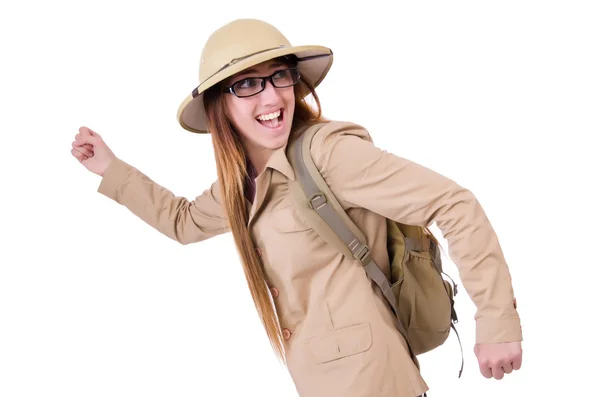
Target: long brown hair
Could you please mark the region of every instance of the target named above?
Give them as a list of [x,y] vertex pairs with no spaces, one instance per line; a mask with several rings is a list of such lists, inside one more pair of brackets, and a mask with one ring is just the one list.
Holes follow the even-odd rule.
[[[240,137],[227,117],[223,91],[221,86],[217,85],[208,90],[204,95],[204,106],[208,121],[208,129],[212,135],[213,144],[220,187],[229,224],[243,267],[252,298],[272,346],[278,358],[285,362],[285,356],[280,326],[273,306],[271,302],[271,295],[267,285],[262,263],[258,256],[247,226],[247,206],[245,198],[245,191],[249,178],[248,161]],[[320,101],[313,86],[302,78],[294,87],[295,97],[295,109],[292,124],[292,132],[305,125],[315,123],[323,120]],[[309,96],[302,98],[301,92],[311,92]],[[314,106],[306,101],[312,97]]]

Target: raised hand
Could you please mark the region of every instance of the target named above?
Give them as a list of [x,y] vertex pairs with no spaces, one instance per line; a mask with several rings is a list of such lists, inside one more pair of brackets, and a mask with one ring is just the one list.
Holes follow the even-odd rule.
[[72,143],[71,153],[76,159],[90,171],[100,176],[103,176],[105,171],[115,157],[114,153],[110,149],[103,140],[99,134],[84,126],[79,128],[79,133],[75,135],[75,139]]

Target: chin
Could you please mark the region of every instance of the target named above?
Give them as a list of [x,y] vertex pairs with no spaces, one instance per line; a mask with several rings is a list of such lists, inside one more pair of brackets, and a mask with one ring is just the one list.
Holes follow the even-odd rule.
[[263,142],[262,146],[263,146],[268,149],[272,150],[276,150],[286,145],[289,137],[289,133],[287,133],[287,134],[279,136],[276,138],[271,139],[267,141]]
[[275,150],[280,148],[286,144],[290,135],[291,130],[291,126],[287,125],[283,125],[281,128],[276,131],[265,131],[264,129],[260,129],[257,132],[257,136],[263,139],[258,139],[258,143],[262,146],[269,149]]

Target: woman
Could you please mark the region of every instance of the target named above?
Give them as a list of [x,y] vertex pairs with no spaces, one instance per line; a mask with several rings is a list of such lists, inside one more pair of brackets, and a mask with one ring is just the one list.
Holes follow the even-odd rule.
[[[300,217],[288,192],[288,182],[295,177],[284,150],[304,125],[324,121],[315,89],[327,74],[333,61],[331,49],[318,46],[292,46],[276,28],[260,20],[244,19],[231,22],[212,33],[203,50],[200,65],[200,85],[182,102],[177,115],[180,126],[195,133],[212,133],[219,180],[192,201],[176,196],[113,154],[98,134],[83,126],[73,142],[72,154],[88,169],[102,177],[98,191],[130,209],[137,216],[167,236],[183,244],[195,243],[231,230],[238,249],[254,302],[276,352],[287,364],[300,396],[386,397],[419,396],[429,389],[408,353],[406,343],[394,326],[394,315],[357,262],[349,260],[324,242]],[[377,263],[385,269],[389,264],[386,248],[385,217],[407,224],[426,225],[436,222],[449,242],[450,254],[461,270],[461,279],[477,307],[477,342],[475,349],[483,376],[499,379],[521,365],[521,330],[509,274],[497,237],[474,195],[452,181],[428,169],[375,147],[367,131],[355,124],[330,121],[315,135],[312,153],[316,165],[351,218],[363,231]],[[312,96],[315,106],[305,101]]]

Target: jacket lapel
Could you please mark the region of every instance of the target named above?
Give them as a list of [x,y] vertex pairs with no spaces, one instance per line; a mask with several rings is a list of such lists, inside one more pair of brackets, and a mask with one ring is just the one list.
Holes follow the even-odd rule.
[[254,201],[250,209],[248,221],[248,227],[250,228],[252,222],[261,209],[269,187],[271,180],[272,175],[272,171],[270,168],[266,168],[264,172],[259,175],[256,179],[256,193]]
[[265,167],[265,169],[256,179],[256,193],[254,201],[250,209],[249,214],[248,227],[250,227],[252,222],[260,211],[262,207],[272,179],[273,172],[279,172],[284,175],[289,179],[294,180],[295,178],[294,171],[287,158],[286,149],[287,151],[287,144],[272,153]]

